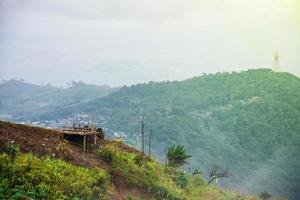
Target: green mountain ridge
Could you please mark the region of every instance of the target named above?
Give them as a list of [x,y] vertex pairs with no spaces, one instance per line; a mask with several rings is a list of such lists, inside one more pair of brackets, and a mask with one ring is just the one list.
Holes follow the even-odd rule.
[[137,139],[140,131],[140,115],[145,113],[145,126],[146,138],[152,133],[153,154],[162,159],[167,147],[173,144],[182,144],[194,155],[187,169],[199,168],[204,170],[207,174],[213,165],[218,165],[229,169],[234,176],[220,182],[223,187],[250,193],[257,193],[263,190],[269,191],[276,196],[286,196],[293,200],[299,198],[300,173],[297,171],[300,167],[300,160],[298,154],[300,150],[300,79],[288,73],[276,73],[266,69],[259,69],[236,73],[219,73],[212,75],[205,75],[182,81],[178,81],[141,84],[129,87],[123,87],[119,91],[85,104],[81,104],[76,108],[59,110],[58,116],[67,115],[79,111],[99,116],[111,135],[116,132],[128,134],[125,139],[129,144],[140,147],[140,138]]
[[218,165],[231,171],[232,177],[220,181],[221,187],[252,194],[256,194],[265,190],[276,196],[284,196],[294,200],[299,199],[300,172],[300,159],[298,155],[300,151],[300,79],[288,73],[273,72],[268,69],[258,69],[235,73],[220,73],[200,76],[183,81],[175,81],[151,82],[122,88],[106,96],[71,106],[61,106],[54,110],[35,113],[27,117],[37,119],[57,119],[72,116],[76,113],[89,113],[93,116],[97,116],[99,124],[107,129],[107,134],[113,137],[117,132],[128,144],[140,148],[141,144],[140,133],[140,115],[145,114],[145,131],[147,144],[150,133],[152,136],[151,144],[153,155],[163,161],[167,146],[174,144],[182,144],[193,156],[185,170],[201,169],[206,177],[212,166]]

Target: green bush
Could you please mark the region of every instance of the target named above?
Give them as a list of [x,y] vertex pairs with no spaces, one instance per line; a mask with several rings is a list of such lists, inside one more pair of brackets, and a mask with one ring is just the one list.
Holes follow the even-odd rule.
[[50,158],[40,159],[30,154],[21,154],[16,156],[14,162],[10,162],[7,154],[3,152],[0,156],[0,199],[4,198],[15,199],[63,199],[105,199],[106,189],[109,180],[109,176],[102,170],[98,168],[88,169],[72,165],[60,160],[51,160]]
[[196,176],[195,178],[194,176],[193,182],[192,182],[194,186],[202,186],[207,184],[207,182],[200,176]]
[[113,165],[115,160],[116,160],[116,157],[115,152],[112,148],[108,147],[106,147],[104,148],[99,151],[97,151],[97,153],[103,161],[104,160],[107,164],[112,165]]
[[13,142],[15,141],[12,141],[4,147],[4,152],[5,152],[9,155],[12,160],[16,157],[16,155],[19,151],[19,145],[15,143]]
[[142,166],[144,159],[145,159],[143,155],[139,154],[137,154],[136,156],[135,154],[134,160],[133,160],[135,164],[140,165],[138,166]]
[[115,162],[115,167],[114,165],[111,169],[112,176],[115,178],[120,178],[128,183],[137,185],[138,186],[146,190],[149,188],[153,187],[154,183],[157,179],[157,177],[148,169],[146,167],[135,164],[135,159],[134,154],[124,153],[119,153],[115,156],[117,156],[117,158]]
[[177,171],[175,175],[174,182],[175,180],[176,185],[183,189],[185,189],[188,185],[189,182],[188,177],[183,171]]
[[170,190],[163,186],[159,186],[155,188],[156,195],[161,199],[176,200],[181,200],[184,198],[182,198],[177,195],[173,194]]
[[[177,196],[181,196],[175,191],[176,185],[173,181],[165,172],[164,166],[140,154],[131,153],[123,152],[116,150],[111,146],[107,146],[97,152],[98,156],[103,160],[109,164],[109,172],[112,178],[112,181],[115,182],[123,181],[127,184],[136,186],[145,192],[153,194],[159,198],[157,199],[165,199],[174,200],[181,199]],[[172,185],[165,185],[170,184]]]
[[128,195],[127,198],[127,200],[134,200],[134,198],[132,196]]
[[262,191],[259,195],[259,196],[262,200],[266,200],[271,198],[271,194],[265,191],[263,193]]

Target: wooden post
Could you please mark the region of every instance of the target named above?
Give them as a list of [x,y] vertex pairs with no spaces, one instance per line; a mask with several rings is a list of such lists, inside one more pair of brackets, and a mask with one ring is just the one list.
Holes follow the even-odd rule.
[[96,145],[97,139],[97,137],[95,133],[94,135],[94,145]]
[[86,135],[84,135],[83,144],[83,153],[87,152],[86,151]]

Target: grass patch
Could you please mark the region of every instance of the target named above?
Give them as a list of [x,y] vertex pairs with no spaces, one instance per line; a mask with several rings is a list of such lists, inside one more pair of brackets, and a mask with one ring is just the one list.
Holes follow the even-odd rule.
[[95,168],[89,169],[75,166],[60,160],[55,160],[48,158],[41,159],[31,154],[17,154],[13,161],[6,153],[0,153],[0,199],[106,199],[106,189],[109,182],[109,177],[106,172],[99,168]]

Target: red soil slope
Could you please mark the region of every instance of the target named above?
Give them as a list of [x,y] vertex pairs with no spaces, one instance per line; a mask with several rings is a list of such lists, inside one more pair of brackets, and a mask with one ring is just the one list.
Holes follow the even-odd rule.
[[36,155],[41,156],[50,156],[55,158],[64,160],[72,163],[72,164],[89,167],[91,166],[106,167],[105,163],[101,160],[97,159],[95,155],[89,153],[85,154],[82,153],[82,148],[78,146],[74,146],[67,141],[61,139],[59,134],[56,130],[47,129],[25,125],[18,124],[7,122],[0,121],[0,148],[2,148],[8,143],[12,141],[20,145],[20,150],[23,152],[31,152]]
[[[20,145],[20,151],[26,153],[30,152],[40,157],[50,156],[57,159],[61,159],[76,165],[87,167],[92,167],[96,166],[104,169],[108,169],[106,163],[100,159],[92,152],[82,153],[82,147],[61,139],[60,134],[56,131],[52,129],[48,129],[37,127],[25,125],[18,124],[9,122],[0,121],[0,152],[4,147],[5,145],[13,141]],[[110,199],[115,200],[125,200],[130,195],[138,199],[143,199],[140,197],[144,195],[139,190],[139,189],[133,186],[129,186],[121,182],[123,181],[120,181],[112,183],[112,189],[109,193]],[[101,148],[101,146],[112,145],[118,149],[125,152],[131,152],[135,153],[140,154],[140,152],[134,148],[130,147],[123,143],[109,140],[105,140],[99,141],[96,148]]]

